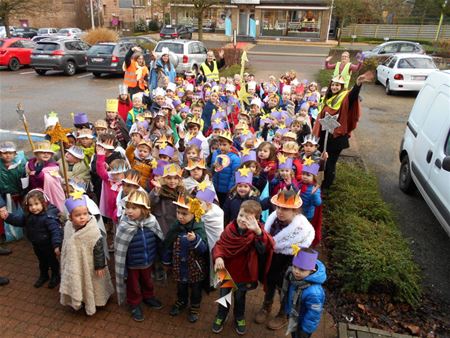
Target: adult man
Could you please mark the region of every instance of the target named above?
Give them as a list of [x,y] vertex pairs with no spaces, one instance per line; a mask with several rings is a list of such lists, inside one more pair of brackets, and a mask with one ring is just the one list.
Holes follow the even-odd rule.
[[215,60],[214,52],[212,51],[208,51],[207,54],[207,58],[205,62],[201,64],[200,68],[208,81],[213,81],[218,82],[219,80],[219,71],[225,64],[224,55],[224,51],[222,48],[219,52],[219,61]]
[[332,56],[327,57],[325,61],[325,69],[334,69],[333,78],[335,78],[338,76],[342,76],[345,81],[344,87],[347,89],[353,72],[357,72],[362,66],[364,60],[358,59],[358,64],[352,64],[350,61],[350,53],[346,51],[341,54],[341,61],[334,64],[328,63],[332,60]]

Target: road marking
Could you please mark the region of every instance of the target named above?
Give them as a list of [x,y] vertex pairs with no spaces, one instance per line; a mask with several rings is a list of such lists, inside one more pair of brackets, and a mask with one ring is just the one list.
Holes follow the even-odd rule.
[[324,54],[302,53],[290,53],[270,52],[263,52],[251,51],[251,50],[246,54],[251,55],[266,55],[289,56],[308,57],[324,57],[328,56],[328,54]]
[[88,74],[84,74],[82,75],[76,77],[78,78],[82,78],[92,76],[92,74],[90,73],[86,73]]
[[21,72],[20,75],[32,74],[36,72],[34,71],[29,71],[25,72]]

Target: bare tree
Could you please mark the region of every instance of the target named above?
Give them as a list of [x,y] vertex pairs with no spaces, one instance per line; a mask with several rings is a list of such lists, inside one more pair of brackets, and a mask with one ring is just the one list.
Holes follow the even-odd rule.
[[53,2],[52,0],[0,0],[0,16],[3,20],[7,36],[10,37],[10,29],[9,31],[10,24],[10,20],[11,16],[16,15],[32,14],[38,12],[44,12],[50,9]]
[[356,23],[363,19],[366,19],[367,15],[367,7],[364,0],[335,0],[334,3],[333,15],[338,19],[339,24],[339,28],[338,45],[340,45],[341,41],[342,29],[347,25],[352,23]]

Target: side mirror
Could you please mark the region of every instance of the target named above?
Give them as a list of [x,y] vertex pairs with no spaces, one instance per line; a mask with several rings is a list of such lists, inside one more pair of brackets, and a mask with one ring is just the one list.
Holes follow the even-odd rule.
[[447,171],[450,172],[450,156],[446,156],[443,160],[442,165],[442,169]]

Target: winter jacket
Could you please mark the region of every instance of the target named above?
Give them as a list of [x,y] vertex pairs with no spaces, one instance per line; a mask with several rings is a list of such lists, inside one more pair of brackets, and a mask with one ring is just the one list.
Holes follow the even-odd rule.
[[141,106],[141,108],[136,108],[134,107],[128,112],[126,120],[126,127],[129,131],[130,130],[132,126],[136,121],[137,115],[141,114],[145,111],[144,110]]
[[224,224],[228,224],[236,220],[242,203],[247,200],[254,200],[259,202],[259,193],[256,188],[252,187],[252,189],[248,195],[244,197],[242,197],[236,192],[231,193],[226,199],[223,206],[224,216]]
[[120,99],[119,98],[118,109],[118,114],[124,121],[127,119],[127,115],[130,110],[131,110],[133,106],[131,100],[129,99],[125,101],[123,101]]
[[252,185],[261,193],[262,193],[267,184],[268,180],[267,179],[267,173],[263,171],[262,170],[258,176],[254,175],[252,181]]
[[137,153],[136,149],[133,145],[129,145],[126,151],[126,155],[130,164],[131,168],[139,172],[140,176],[139,183],[141,187],[147,190],[149,189],[149,181],[152,175],[152,162],[153,158],[150,156],[146,159],[141,159],[137,157]]
[[278,192],[284,189],[291,189],[291,188],[296,191],[298,191],[298,188],[299,184],[296,178],[292,178],[291,183],[292,184],[286,184],[284,180],[280,178],[275,178],[270,182],[269,187],[269,195],[272,196],[276,195]]
[[174,199],[163,196],[156,194],[154,190],[152,190],[149,195],[151,202],[152,213],[156,218],[159,224],[164,235],[166,235],[169,229],[171,224],[177,221],[176,214],[176,210],[177,206],[173,203]]
[[151,70],[149,76],[149,89],[152,90],[156,89],[159,85],[161,75],[163,75],[169,78],[169,82],[175,83],[176,72],[175,68],[171,63],[170,65],[170,69],[169,71],[168,67],[163,65],[162,60],[160,57],[154,64],[155,65],[151,67]]
[[302,160],[298,157],[297,157],[293,159],[293,169],[295,173],[295,179],[300,182],[302,178],[303,165]]
[[5,194],[9,193],[13,195],[22,193],[21,184],[21,178],[25,176],[25,161],[19,161],[18,163],[14,163],[8,168],[4,167],[3,161],[0,161],[0,194]]
[[97,173],[102,181],[102,188],[100,202],[99,206],[102,216],[107,217],[113,220],[113,221],[117,221],[117,206],[116,201],[122,182],[114,182],[110,180],[108,173],[106,169],[105,160],[105,155],[97,155],[97,160],[96,165]]
[[[238,155],[230,151],[227,155],[230,159],[230,165],[219,172],[215,172],[213,176],[213,183],[217,192],[222,193],[227,193],[232,189],[235,184],[235,172],[240,164],[240,159]],[[216,150],[212,156],[211,163],[214,164],[218,155],[220,155],[220,150]]]
[[312,184],[304,186],[301,186],[301,193],[300,195],[303,202],[302,207],[303,213],[308,220],[310,221],[314,218],[315,207],[319,206],[322,204],[321,195],[321,191],[319,187],[316,192],[312,194],[312,190],[316,187]]
[[[90,176],[89,167],[83,160],[79,162],[72,165],[67,164],[67,171],[68,179],[75,178],[81,180],[85,183],[89,183],[90,181]],[[58,161],[59,169],[61,177],[64,177],[63,170],[62,158]]]
[[[100,201],[101,193],[102,180],[101,179],[97,173],[96,165],[97,161],[97,155],[95,154],[92,159],[90,166],[90,170],[91,180],[93,186],[93,190],[97,198],[97,201]],[[113,160],[118,159],[123,159],[123,157],[121,153],[117,151],[114,151],[111,155],[105,158],[105,162],[109,165]]]
[[37,163],[37,158],[33,158],[28,161],[27,165],[30,171],[35,171],[35,174],[29,176],[29,189],[32,189],[39,188],[43,189],[44,185],[44,173],[42,169],[47,167],[51,167],[55,168],[56,171],[58,171],[58,165],[55,161],[51,160],[48,161],[44,163]]
[[217,111],[218,109],[219,108],[210,101],[207,101],[203,110],[201,118],[204,122],[203,130],[203,134],[207,135],[206,134],[209,129],[211,125],[211,120],[213,111],[215,110]]
[[[302,331],[308,334],[312,334],[316,330],[319,325],[325,299],[325,294],[322,285],[325,281],[327,277],[326,274],[326,269],[323,263],[318,260],[316,264],[316,271],[304,279],[305,282],[311,283],[312,285],[303,290],[301,297],[301,302],[300,311],[298,317],[298,331]],[[285,314],[290,314],[293,300],[296,290],[295,286],[289,285],[288,291],[285,297]],[[291,273],[288,269],[286,276]]]
[[137,231],[130,242],[128,248],[126,262],[127,268],[144,268],[148,267],[152,265],[155,258],[157,252],[158,244],[160,241],[158,237],[153,233],[150,228],[146,227],[139,227]]
[[53,248],[61,248],[63,236],[58,216],[59,210],[53,205],[49,203],[47,210],[36,215],[31,213],[24,213],[22,209],[20,209],[13,213],[11,213],[5,221],[9,224],[19,227],[24,227],[27,237],[33,245],[40,245],[51,244]]

